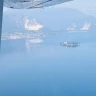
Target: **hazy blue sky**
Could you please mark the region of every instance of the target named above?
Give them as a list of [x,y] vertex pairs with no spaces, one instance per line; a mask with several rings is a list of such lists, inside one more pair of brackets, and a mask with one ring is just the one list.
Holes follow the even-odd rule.
[[66,3],[62,4],[56,6],[59,7],[57,6],[61,7],[65,7],[77,9],[87,14],[91,15],[96,16],[95,12],[96,14],[96,0],[74,0],[71,2]]

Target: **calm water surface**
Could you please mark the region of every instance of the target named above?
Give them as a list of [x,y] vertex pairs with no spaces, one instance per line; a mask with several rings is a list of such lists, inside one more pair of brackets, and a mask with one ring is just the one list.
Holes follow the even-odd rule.
[[79,47],[73,48],[66,48],[62,46],[59,45],[61,44],[45,44],[47,45],[42,44],[37,47],[35,47],[39,44],[36,44],[36,46],[32,46],[30,43],[29,49],[25,52],[10,52],[6,54],[0,56],[0,96],[96,96],[96,43],[92,42],[88,43],[81,43]]

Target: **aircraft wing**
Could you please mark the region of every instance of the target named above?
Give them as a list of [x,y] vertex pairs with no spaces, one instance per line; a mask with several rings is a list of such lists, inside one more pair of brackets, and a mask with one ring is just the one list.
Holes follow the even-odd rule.
[[71,1],[73,0],[4,0],[4,6],[9,7],[7,8],[20,9],[28,9],[37,8],[41,8],[50,6],[62,3]]

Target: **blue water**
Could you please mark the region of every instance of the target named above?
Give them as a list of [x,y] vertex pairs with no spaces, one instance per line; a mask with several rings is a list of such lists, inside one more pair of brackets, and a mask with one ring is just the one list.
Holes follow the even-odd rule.
[[0,56],[0,96],[96,96],[96,44],[93,42],[89,42],[85,43],[81,43],[79,47],[73,48],[66,48],[57,44],[45,44],[47,45],[41,44],[42,46],[37,47],[31,46],[31,49],[28,51],[23,51],[4,53],[4,54]]

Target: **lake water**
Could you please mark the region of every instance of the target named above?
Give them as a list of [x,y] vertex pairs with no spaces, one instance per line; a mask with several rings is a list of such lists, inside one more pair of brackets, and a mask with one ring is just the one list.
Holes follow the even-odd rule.
[[[96,43],[91,41],[92,42],[83,42],[79,44],[81,45],[75,48],[66,48],[62,46],[61,47],[59,43],[44,43],[30,44],[24,45],[25,40],[21,43],[17,40],[11,40],[11,43],[8,43],[10,41],[1,41],[3,42],[1,43],[6,45],[1,53],[0,60],[0,96],[96,96]],[[11,44],[15,45],[15,46],[8,47],[8,44],[11,45]],[[22,48],[18,49],[21,45],[26,47],[20,47]],[[15,42],[19,42],[21,44],[19,44]],[[14,49],[16,47],[17,45],[17,49]]]

